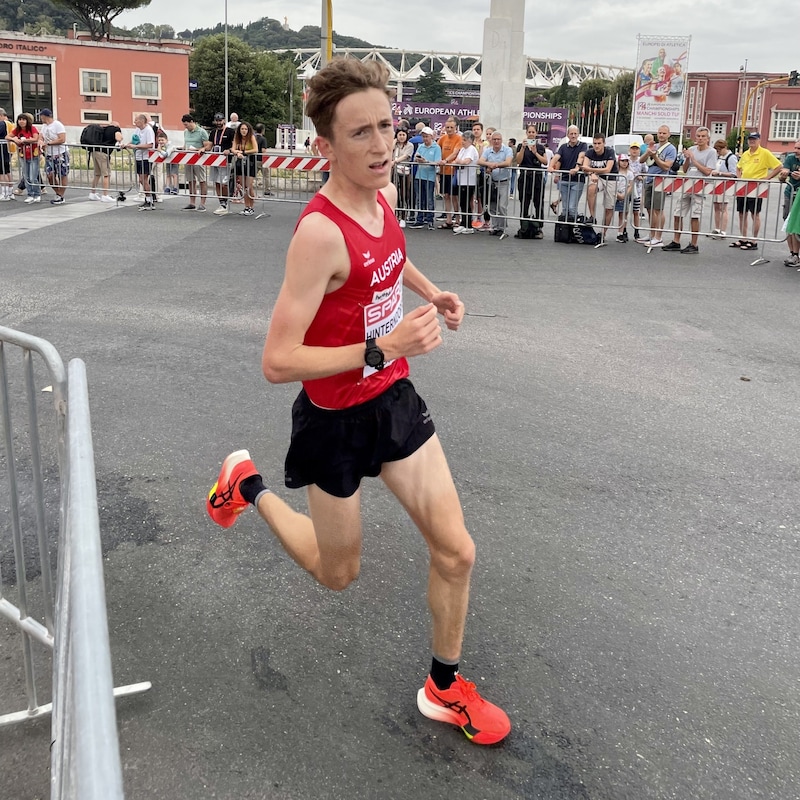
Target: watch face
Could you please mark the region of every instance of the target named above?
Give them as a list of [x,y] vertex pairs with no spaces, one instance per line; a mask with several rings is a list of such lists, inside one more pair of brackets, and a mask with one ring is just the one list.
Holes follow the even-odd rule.
[[365,356],[365,361],[368,366],[375,368],[380,366],[383,362],[383,353],[378,347],[367,349]]

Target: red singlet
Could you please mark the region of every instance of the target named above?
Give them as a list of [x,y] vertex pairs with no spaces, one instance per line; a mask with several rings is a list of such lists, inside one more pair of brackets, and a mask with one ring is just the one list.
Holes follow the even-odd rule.
[[[305,208],[298,222],[311,213],[321,213],[337,225],[341,231],[350,256],[350,270],[347,280],[340,288],[324,296],[316,315],[305,335],[304,345],[333,347],[366,342],[367,338],[384,336],[396,327],[403,318],[403,295],[402,272],[406,260],[405,239],[392,210],[382,194],[377,192],[378,200],[384,211],[384,230],[381,236],[373,236],[318,192]],[[302,381],[310,401],[320,407],[330,409],[347,408],[367,401],[377,396],[398,380],[409,375],[409,367],[406,358],[398,358],[386,364],[383,370],[377,371],[367,366],[324,378]]]

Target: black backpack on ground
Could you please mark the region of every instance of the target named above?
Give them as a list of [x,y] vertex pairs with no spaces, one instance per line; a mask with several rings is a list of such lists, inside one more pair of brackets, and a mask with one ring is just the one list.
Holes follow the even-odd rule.
[[594,246],[599,243],[600,237],[592,226],[594,218],[587,218],[582,215],[578,215],[575,220],[575,224],[573,228],[573,241],[580,243]]
[[522,219],[520,222],[520,227],[515,236],[515,238],[522,239],[534,239],[540,227],[534,222],[532,220]]
[[554,231],[554,241],[558,243],[571,243],[576,241],[573,234],[574,222],[574,218],[570,217],[568,218],[566,214],[560,214],[556,223]]

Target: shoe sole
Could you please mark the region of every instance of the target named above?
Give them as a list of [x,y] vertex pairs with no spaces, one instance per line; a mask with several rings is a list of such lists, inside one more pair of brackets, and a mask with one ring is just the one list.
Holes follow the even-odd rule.
[[470,741],[476,744],[487,745],[496,744],[507,736],[508,732],[497,735],[493,735],[481,730],[475,734],[470,733],[461,725],[458,714],[428,700],[423,686],[417,693],[417,703],[418,709],[422,715],[429,719],[453,725],[459,728]]
[[[220,483],[227,485],[229,484],[231,475],[235,467],[243,461],[252,459],[248,450],[244,449],[229,454],[223,461],[218,479],[214,484],[209,492],[208,497],[207,506],[210,505],[210,499],[216,492]],[[213,521],[225,528],[231,527],[239,514],[246,510],[246,506],[242,508],[228,511],[235,515],[227,524],[217,521],[212,517]]]

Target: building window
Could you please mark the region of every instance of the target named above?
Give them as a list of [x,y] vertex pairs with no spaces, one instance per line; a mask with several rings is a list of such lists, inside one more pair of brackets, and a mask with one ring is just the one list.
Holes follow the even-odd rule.
[[81,83],[81,89],[80,94],[85,95],[110,95],[110,73],[107,71],[80,69]]
[[138,98],[161,99],[160,86],[160,75],[140,74],[133,74],[133,97]]
[[770,139],[775,140],[794,141],[800,139],[800,111],[774,111],[772,114]]
[[111,113],[107,111],[89,110],[81,109],[81,122],[88,124],[90,123],[111,122]]
[[724,137],[726,134],[726,122],[713,122],[711,126],[711,131],[712,135],[720,137]]
[[20,63],[20,73],[22,92],[22,111],[33,114],[34,118],[38,118],[39,111],[43,108],[52,108],[53,104],[51,64]]
[[694,116],[695,98],[696,92],[696,88],[692,85],[689,90],[689,97],[688,101],[686,118],[689,125],[693,124]]
[[6,108],[13,116],[12,70],[11,62],[0,62],[0,106]]

